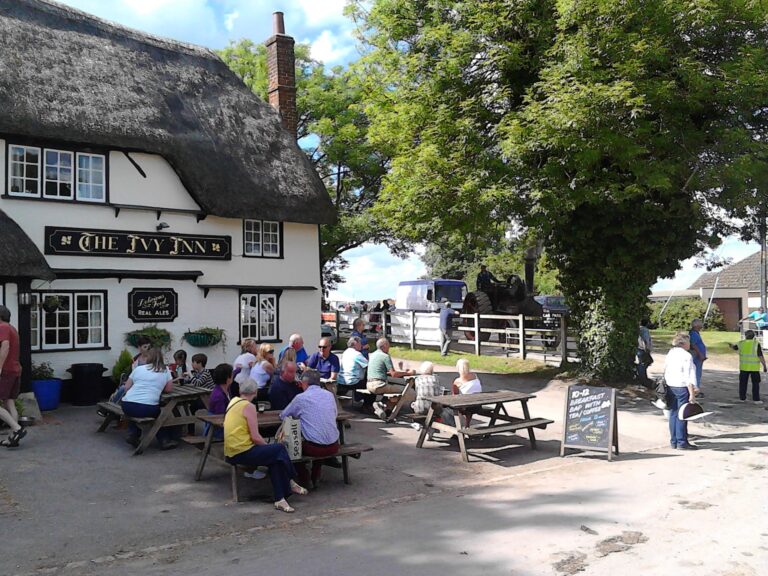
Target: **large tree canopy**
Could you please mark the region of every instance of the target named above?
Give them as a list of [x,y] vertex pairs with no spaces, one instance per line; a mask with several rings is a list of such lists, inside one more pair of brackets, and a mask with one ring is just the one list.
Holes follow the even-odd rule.
[[[308,45],[296,44],[296,71],[298,120],[298,137],[320,176],[325,183],[339,216],[337,224],[321,227],[321,258],[323,269],[323,286],[325,294],[343,280],[338,272],[347,265],[343,253],[366,242],[388,243],[396,250],[403,250],[404,244],[394,239],[385,229],[375,226],[370,211],[378,196],[389,158],[367,140],[368,120],[362,106],[362,86],[359,73],[337,67],[329,70],[322,64],[310,59]],[[221,51],[220,55],[232,70],[260,97],[267,99],[268,81],[265,46],[242,39]]]
[[673,275],[680,261],[713,244],[728,229],[725,216],[748,214],[751,206],[764,204],[765,105],[768,100],[766,10],[763,3],[750,0],[518,0],[376,0],[350,4],[367,46],[369,137],[392,153],[392,167],[384,182],[378,216],[409,239],[434,241],[457,232],[477,235],[514,219],[524,224],[545,243],[578,324],[583,367],[597,376],[617,377],[630,374],[638,321],[650,286],[661,276]]

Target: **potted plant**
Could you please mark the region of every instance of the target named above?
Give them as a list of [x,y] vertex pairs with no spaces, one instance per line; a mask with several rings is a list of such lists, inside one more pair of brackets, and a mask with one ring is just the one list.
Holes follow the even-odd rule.
[[54,295],[55,296],[46,296],[42,301],[40,305],[46,313],[52,313],[58,310],[62,305],[62,301],[59,297]]
[[58,408],[60,398],[62,381],[61,379],[55,378],[53,369],[48,361],[37,364],[33,362],[31,371],[32,387],[37,402],[41,411],[49,411]]
[[133,361],[132,356],[128,350],[123,350],[120,354],[112,370],[112,379],[114,383],[119,385],[123,374],[130,374]]
[[189,330],[184,334],[183,339],[187,341],[191,346],[198,347],[209,347],[214,346],[221,342],[226,343],[226,334],[224,329],[209,327],[203,327],[193,330]]
[[167,350],[170,349],[172,338],[170,333],[167,329],[160,328],[156,325],[149,325],[139,329],[126,333],[126,342],[134,347],[138,347],[137,343],[139,336],[145,336],[149,338],[153,346],[162,348]]

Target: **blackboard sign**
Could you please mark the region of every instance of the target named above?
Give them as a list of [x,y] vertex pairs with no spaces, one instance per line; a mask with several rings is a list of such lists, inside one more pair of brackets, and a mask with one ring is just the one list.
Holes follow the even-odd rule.
[[231,260],[231,236],[206,236],[200,235],[118,231],[91,229],[81,229],[45,226],[45,254],[54,255],[131,257],[185,259]]
[[568,387],[565,406],[563,437],[561,447],[561,456],[565,455],[565,448],[571,448],[607,452],[609,461],[612,456],[612,447],[619,454],[618,445],[617,414],[615,389],[611,388],[582,385],[573,385]]
[[178,296],[174,289],[135,288],[128,295],[128,312],[129,318],[135,322],[171,322],[178,316]]

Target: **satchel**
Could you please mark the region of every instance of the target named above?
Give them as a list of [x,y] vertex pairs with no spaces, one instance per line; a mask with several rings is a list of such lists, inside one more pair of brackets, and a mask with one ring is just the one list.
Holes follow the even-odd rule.
[[652,356],[649,352],[645,350],[641,350],[639,354],[639,358],[641,363],[647,367],[653,364],[654,360]]
[[669,393],[669,388],[667,384],[664,376],[663,375],[656,380],[655,391],[658,398],[662,400],[666,401],[667,397]]
[[291,460],[296,461],[302,459],[302,437],[300,420],[290,417],[286,417],[283,421],[275,437],[277,442],[282,443],[285,447]]

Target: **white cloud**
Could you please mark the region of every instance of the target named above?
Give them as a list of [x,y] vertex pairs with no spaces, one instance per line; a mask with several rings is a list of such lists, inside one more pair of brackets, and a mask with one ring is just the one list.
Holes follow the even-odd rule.
[[350,41],[350,37],[341,37],[326,29],[310,44],[311,48],[311,55],[313,59],[329,64],[337,63],[345,59],[351,54],[354,49],[354,45]]
[[427,270],[416,254],[406,259],[401,259],[392,255],[386,246],[367,244],[344,254],[350,263],[349,267],[341,273],[347,281],[336,291],[331,292],[329,296],[331,300],[378,300],[395,297],[397,286],[401,280],[411,280],[419,278]]
[[342,12],[348,0],[296,0],[298,5],[304,13],[307,25],[311,27],[316,27],[334,24],[347,23],[348,21]]
[[231,32],[234,27],[235,21],[239,18],[240,14],[238,11],[235,11],[230,13],[225,14],[224,21],[224,25],[227,31]]
[[[696,262],[696,258],[692,258],[682,262],[680,267],[673,278],[669,279],[659,279],[657,283],[651,288],[655,291],[660,290],[678,290],[687,289],[702,274],[706,272],[706,269],[695,267]],[[734,237],[730,237],[725,240],[719,248],[715,250],[715,253],[722,257],[731,258],[733,263],[737,262],[749,256],[759,249],[759,245],[753,242],[746,243]]]

